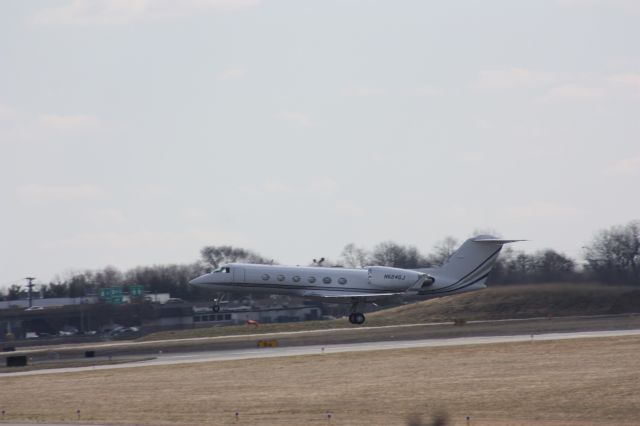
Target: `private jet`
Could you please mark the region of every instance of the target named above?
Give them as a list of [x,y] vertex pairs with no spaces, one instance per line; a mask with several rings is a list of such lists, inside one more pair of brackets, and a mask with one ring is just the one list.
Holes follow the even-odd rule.
[[[415,301],[484,289],[490,272],[504,244],[524,240],[505,240],[486,235],[480,235],[465,241],[442,266],[433,268],[405,269],[383,266],[370,266],[360,269],[314,266],[309,267],[256,264],[232,263],[223,265],[211,272],[189,281],[191,285],[212,290],[222,294],[233,292],[283,294],[331,303],[351,303],[349,321],[353,324],[363,324],[366,318],[361,309],[365,303],[380,304],[389,304]],[[214,310],[220,310],[219,302],[222,298],[218,298]]]

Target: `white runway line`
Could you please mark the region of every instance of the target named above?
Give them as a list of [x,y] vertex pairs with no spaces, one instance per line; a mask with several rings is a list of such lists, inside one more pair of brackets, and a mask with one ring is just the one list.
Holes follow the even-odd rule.
[[155,359],[146,361],[109,365],[38,370],[22,372],[0,374],[0,380],[5,377],[11,377],[88,371],[183,364],[222,361],[309,355],[396,349],[472,345],[500,343],[559,340],[640,335],[640,328],[631,330],[595,331],[566,333],[528,334],[524,335],[502,336],[461,337],[455,338],[394,341],[367,342],[361,343],[302,346],[240,350],[216,351],[197,352],[179,355],[162,355]]

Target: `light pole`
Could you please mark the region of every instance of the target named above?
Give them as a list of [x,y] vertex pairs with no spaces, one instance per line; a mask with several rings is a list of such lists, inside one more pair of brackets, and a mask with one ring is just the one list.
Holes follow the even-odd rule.
[[33,300],[32,290],[35,285],[33,282],[36,278],[34,277],[26,277],[25,279],[29,281],[29,284],[27,284],[28,289],[28,293],[29,307],[30,309],[32,306],[32,298]]

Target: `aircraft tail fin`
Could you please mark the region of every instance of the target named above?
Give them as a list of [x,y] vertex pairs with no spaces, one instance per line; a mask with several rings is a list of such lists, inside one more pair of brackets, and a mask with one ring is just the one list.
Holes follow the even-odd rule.
[[472,286],[477,287],[483,287],[486,280],[497,259],[498,255],[504,244],[525,240],[517,240],[501,239],[491,236],[485,235],[481,235],[466,240],[449,258],[441,267],[436,268],[432,268],[425,272],[434,277],[436,286],[439,290],[456,291],[466,289]]

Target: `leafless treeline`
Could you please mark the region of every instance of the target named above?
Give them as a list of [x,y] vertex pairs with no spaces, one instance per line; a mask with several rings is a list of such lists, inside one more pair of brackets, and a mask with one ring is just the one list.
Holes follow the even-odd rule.
[[[584,255],[580,262],[552,249],[529,253],[508,247],[503,250],[490,277],[490,283],[497,284],[598,281],[611,284],[640,285],[640,220],[599,231],[584,248]],[[203,247],[199,260],[191,264],[142,266],[122,272],[113,267],[107,267],[102,270],[72,273],[39,287],[45,297],[77,297],[96,292],[98,288],[122,285],[143,285],[146,291],[162,293],[167,292],[176,297],[191,299],[206,297],[201,291],[188,285],[189,279],[229,262],[274,263],[274,261],[250,250],[223,245]],[[435,245],[430,254],[423,254],[414,246],[398,244],[390,241],[380,243],[370,250],[351,244],[345,246],[339,258],[332,262],[327,260],[324,265],[341,265],[347,267],[360,267],[368,265],[383,265],[404,268],[432,267],[444,264],[460,243],[452,237],[447,237]],[[24,296],[25,289],[16,283],[3,292],[0,288],[0,298],[16,299]]]

